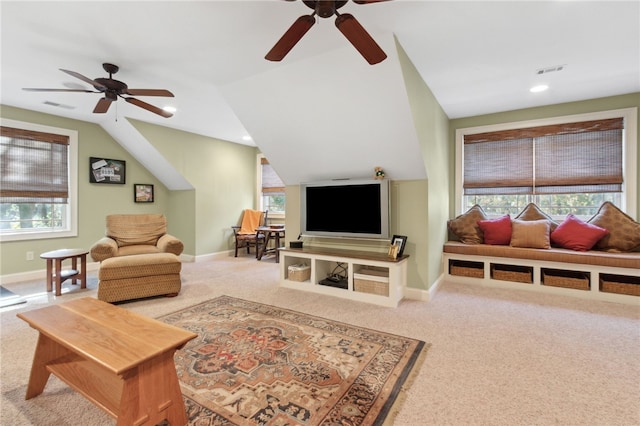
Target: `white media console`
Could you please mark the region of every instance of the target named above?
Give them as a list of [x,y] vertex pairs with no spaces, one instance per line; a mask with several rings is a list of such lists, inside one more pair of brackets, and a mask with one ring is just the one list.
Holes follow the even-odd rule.
[[[387,254],[363,251],[309,247],[299,249],[289,248],[279,248],[281,286],[293,289],[312,292],[390,307],[396,307],[403,297],[407,276],[407,255],[394,259]],[[336,270],[347,279],[336,282],[327,281],[328,277]]]

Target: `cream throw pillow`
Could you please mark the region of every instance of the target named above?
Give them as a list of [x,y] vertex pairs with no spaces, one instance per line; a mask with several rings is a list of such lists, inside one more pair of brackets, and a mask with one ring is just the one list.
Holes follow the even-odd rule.
[[550,222],[547,220],[541,219],[543,220],[512,220],[512,234],[510,244],[511,247],[531,248],[550,249]]

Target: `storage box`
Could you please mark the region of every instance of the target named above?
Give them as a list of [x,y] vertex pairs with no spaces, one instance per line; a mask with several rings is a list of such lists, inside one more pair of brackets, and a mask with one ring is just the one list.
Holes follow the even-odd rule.
[[531,284],[533,283],[533,268],[528,266],[500,264],[491,264],[491,276],[493,279],[513,282],[517,282]]
[[450,275],[469,277],[478,278],[484,278],[484,266],[482,262],[465,261],[457,260],[450,260],[449,267],[449,271]]
[[354,291],[359,292],[379,295],[387,297],[389,296],[389,273],[388,269],[380,268],[381,269],[367,268],[362,268],[356,273],[354,273]]
[[622,294],[636,296],[640,296],[640,277],[628,276],[609,274],[600,274],[600,291],[604,292]]
[[586,272],[565,270],[546,269],[542,268],[542,285],[569,288],[583,290],[590,290],[590,274]]
[[309,265],[303,264],[296,264],[288,266],[288,279],[292,281],[296,281],[301,282],[305,281],[310,280],[311,270]]

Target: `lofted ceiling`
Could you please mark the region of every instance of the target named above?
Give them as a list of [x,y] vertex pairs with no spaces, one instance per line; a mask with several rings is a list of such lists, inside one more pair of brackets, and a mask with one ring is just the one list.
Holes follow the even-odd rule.
[[[319,20],[281,63],[266,61],[264,56],[295,19],[311,11],[300,1],[265,0],[263,1],[1,1],[1,104],[97,123],[134,154],[153,147],[145,144],[133,126],[116,118],[127,117],[262,149],[287,184],[326,178],[357,177],[371,172],[374,166],[382,165],[392,179],[412,179],[425,177],[396,45],[396,39],[450,119],[629,93],[640,91],[640,1],[417,1],[399,0],[363,5],[348,2],[340,12],[353,14],[390,57],[378,65],[369,66],[334,26],[332,18]],[[130,88],[170,89],[176,98],[138,97],[158,107],[173,106],[178,110],[172,118],[163,118],[120,100],[105,114],[91,113],[101,95],[93,93],[25,92],[22,87],[91,88],[88,84],[59,70],[72,70],[90,78],[107,77],[101,66],[106,61],[121,67],[114,77],[127,83]],[[170,190],[189,187],[185,181],[163,177]],[[545,93],[529,93],[529,87],[543,83],[550,85]],[[563,70],[538,74],[538,70],[559,67]]]

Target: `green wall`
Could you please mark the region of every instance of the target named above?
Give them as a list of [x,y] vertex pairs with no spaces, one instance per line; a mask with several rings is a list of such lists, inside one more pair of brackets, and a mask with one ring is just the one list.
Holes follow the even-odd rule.
[[187,223],[180,217],[181,203],[172,203],[172,208],[177,209],[174,213],[184,225],[191,227],[196,237],[194,255],[204,255],[229,250],[232,245],[233,235],[231,226],[239,223],[242,211],[246,208],[256,208],[256,160],[258,152],[257,148],[211,138],[195,134],[154,125],[145,122],[130,120],[134,127],[196,188],[194,203],[195,209],[193,217],[184,218]]
[[[61,248],[88,248],[104,234],[106,215],[116,213],[164,213],[168,219],[168,231],[185,243],[185,255],[196,256],[231,250],[231,225],[238,223],[242,209],[254,206],[256,162],[257,149],[228,142],[137,121],[131,123],[186,177],[196,190],[170,191],[107,133],[99,125],[2,105],[0,114],[3,118],[74,130],[78,131],[78,237],[0,242],[0,276],[43,270],[46,264],[38,257],[39,253]],[[126,185],[90,184],[88,177],[90,156],[126,160]],[[133,183],[154,184],[155,203],[133,203]],[[26,261],[27,251],[35,252],[35,261]]]
[[[0,275],[4,275],[45,269],[45,261],[38,257],[38,253],[63,248],[88,248],[105,233],[105,216],[114,213],[165,213],[169,204],[169,191],[137,161],[105,132],[99,125],[2,105],[1,114],[3,118],[78,131],[78,237],[44,239],[40,240],[10,241],[0,243],[1,258],[0,263]],[[89,183],[89,160],[91,156],[126,160],[126,181],[125,185],[95,184]],[[152,203],[133,203],[133,183],[153,184],[156,202]],[[29,250],[35,253],[34,261],[26,261],[26,254]],[[176,232],[176,236],[186,239],[190,236]],[[169,231],[174,233],[174,228],[170,220]]]
[[[455,133],[457,129],[487,125],[514,122],[595,112],[627,108],[638,107],[638,123],[640,127],[640,93],[633,93],[624,95],[601,98],[525,109],[504,112],[458,119],[451,120],[449,133],[452,149],[455,150]],[[450,212],[453,217],[455,213],[454,199],[455,188],[451,188]],[[638,205],[636,211],[640,213],[640,185],[638,185],[637,201]],[[451,167],[451,182],[454,182],[454,167]],[[640,165],[640,142],[638,148],[638,160],[636,164]],[[455,157],[452,162],[455,166]],[[640,131],[637,136],[640,137]]]

